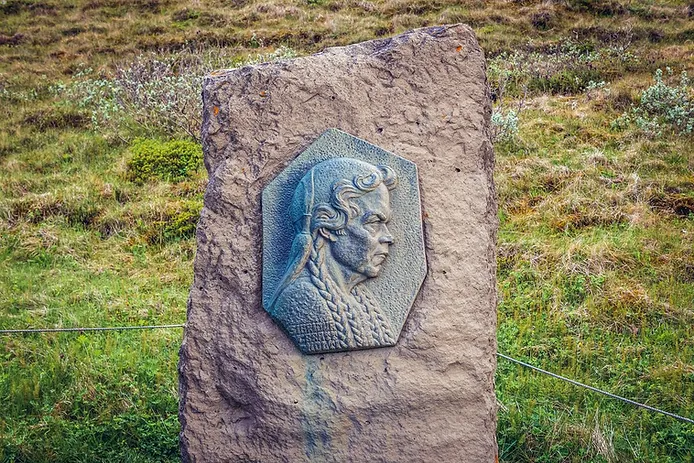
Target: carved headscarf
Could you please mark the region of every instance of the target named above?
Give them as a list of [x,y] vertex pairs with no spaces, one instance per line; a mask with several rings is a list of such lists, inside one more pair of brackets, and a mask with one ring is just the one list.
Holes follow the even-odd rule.
[[289,212],[295,231],[295,235],[286,269],[270,301],[269,308],[272,309],[282,291],[298,277],[308,261],[318,229],[322,228],[338,233],[342,231],[350,217],[356,214],[358,210],[352,200],[374,190],[383,183],[388,189],[393,189],[398,181],[393,169],[382,165],[376,166],[360,160],[348,158],[334,158],[320,163],[309,170],[300,181],[295,189]]

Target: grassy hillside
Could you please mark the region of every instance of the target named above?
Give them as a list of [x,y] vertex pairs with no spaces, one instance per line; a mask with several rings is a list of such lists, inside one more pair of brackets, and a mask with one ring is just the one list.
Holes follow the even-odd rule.
[[[199,122],[197,91],[201,75],[212,69],[315,52],[326,47],[397,34],[413,27],[465,21],[475,29],[489,61],[489,79],[497,105],[496,178],[499,194],[499,351],[576,379],[685,416],[694,417],[694,135],[687,124],[694,120],[691,86],[682,81],[682,71],[694,72],[694,4],[681,1],[530,1],[376,0],[0,0],[0,328],[183,323],[195,249],[194,230],[206,182],[196,138]],[[177,461],[177,354],[181,330],[0,336],[0,462]],[[694,426],[583,391],[500,360],[497,376],[500,460],[508,462],[694,462]],[[661,83],[653,78],[662,69]]]

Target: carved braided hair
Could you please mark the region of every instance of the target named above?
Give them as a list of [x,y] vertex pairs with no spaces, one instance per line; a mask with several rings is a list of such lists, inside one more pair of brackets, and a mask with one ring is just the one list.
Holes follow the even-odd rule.
[[[311,280],[328,307],[332,321],[336,329],[340,345],[343,349],[350,346],[363,347],[372,347],[393,344],[395,340],[387,320],[369,293],[357,286],[350,292],[360,307],[352,307],[344,298],[341,291],[324,270],[324,254],[322,250],[325,241],[317,240],[320,244],[314,245],[311,254],[308,264],[309,274]],[[362,311],[369,326],[363,326],[357,314],[357,310]]]
[[390,330],[390,326],[385,317],[382,313],[378,305],[373,300],[370,294],[359,286],[353,288],[352,294],[365,310],[372,330],[373,338],[377,345],[383,345],[392,344],[396,341]]
[[311,281],[327,304],[331,318],[336,330],[340,347],[345,349],[349,347],[349,340],[347,328],[348,320],[346,320],[346,311],[343,302],[332,289],[328,287],[326,275],[323,270],[323,262],[322,253],[319,254],[315,240],[311,250],[311,255],[307,263],[309,274]]
[[369,345],[367,340],[364,335],[364,329],[361,325],[354,312],[342,296],[341,292],[329,276],[325,270],[324,261],[324,253],[321,251],[324,244],[324,240],[316,240],[312,249],[310,258],[307,264],[311,281],[318,290],[320,295],[325,301],[328,307],[331,317],[336,329],[341,347],[347,347],[351,344],[358,347],[365,347]]

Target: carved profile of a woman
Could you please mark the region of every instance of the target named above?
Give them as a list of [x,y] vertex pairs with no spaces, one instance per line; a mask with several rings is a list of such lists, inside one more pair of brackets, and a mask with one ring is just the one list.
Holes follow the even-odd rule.
[[390,191],[397,185],[397,178],[393,170],[386,166],[377,166],[350,158],[334,158],[317,164],[305,174],[295,189],[289,213],[295,232],[290,255],[285,271],[270,301],[269,312],[289,333],[304,353],[330,352],[392,345],[396,342],[388,320],[383,314],[373,294],[361,283],[380,274],[394,240],[387,225],[391,218]]

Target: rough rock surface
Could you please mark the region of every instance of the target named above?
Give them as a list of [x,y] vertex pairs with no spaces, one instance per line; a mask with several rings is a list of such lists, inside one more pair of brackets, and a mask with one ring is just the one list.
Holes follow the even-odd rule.
[[[496,307],[495,266],[496,199],[493,184],[493,153],[489,139],[490,107],[483,55],[470,28],[460,25],[419,29],[394,38],[331,49],[314,56],[213,74],[205,80],[203,144],[210,180],[197,233],[198,248],[184,340],[180,353],[181,439],[184,462],[494,462],[496,453],[494,388]],[[419,170],[428,272],[396,347],[304,357],[261,306],[261,190],[304,148],[329,127],[336,127],[417,163]]]

